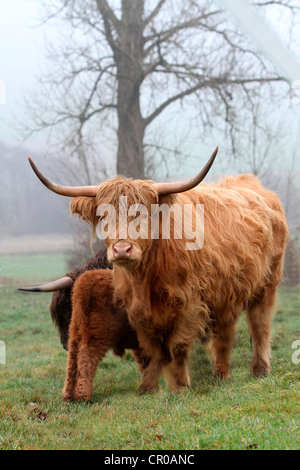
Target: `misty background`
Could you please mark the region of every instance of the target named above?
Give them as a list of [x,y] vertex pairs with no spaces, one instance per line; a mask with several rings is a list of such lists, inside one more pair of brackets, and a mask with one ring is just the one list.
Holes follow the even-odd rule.
[[[51,126],[42,126],[51,110],[71,106],[69,102],[63,103],[52,83],[51,94],[46,81],[65,67],[59,54],[69,45],[77,48],[73,61],[76,67],[75,57],[85,57],[87,48],[87,31],[70,14],[70,25],[51,14],[64,2],[39,2],[32,0],[13,0],[0,6],[0,82],[5,89],[5,97],[0,106],[0,255],[26,253],[71,252],[84,246],[88,254],[90,232],[82,223],[69,217],[68,200],[51,193],[42,186],[33,173],[26,158],[30,155],[44,174],[61,184],[97,184],[117,173],[117,120],[109,110],[100,126],[98,122],[88,123],[87,131],[80,136],[80,146],[71,120]],[[261,178],[264,184],[279,194],[285,208],[296,252],[299,248],[300,209],[300,102],[290,83],[288,92],[286,83],[278,84],[276,98],[267,90],[259,95],[252,87],[244,92],[251,94],[249,108],[243,107],[240,96],[230,88],[218,88],[214,102],[210,93],[175,101],[158,116],[145,133],[145,176],[160,181],[186,178],[199,171],[217,144],[220,148],[218,158],[207,180],[212,181],[231,173],[254,172]],[[300,65],[300,11],[280,8],[274,1],[274,5],[259,12],[266,28],[276,35],[277,40],[290,55],[289,59]],[[248,47],[263,58],[252,64],[249,58],[249,73],[261,73],[255,65],[283,76],[285,71],[280,69],[281,63],[268,53],[267,38],[259,43],[253,32],[257,26],[254,18],[243,24],[239,24],[239,16],[226,9],[223,14],[234,35],[237,30],[242,38],[234,46],[244,52]],[[144,114],[153,112],[152,105],[157,99],[154,93],[158,91],[167,97],[180,81],[184,84],[196,71],[190,70],[190,77],[184,83],[182,71],[176,70],[175,80],[165,81],[167,67],[162,62],[159,79],[161,91],[156,83],[143,83],[141,104]],[[158,34],[167,22],[164,9],[152,29],[152,35]],[[187,47],[196,48],[195,40],[191,34],[181,44],[182,54],[187,54]],[[217,56],[215,38],[198,46]],[[202,1],[211,9],[223,7],[227,2]],[[231,38],[224,33],[228,30],[224,27],[218,41],[228,41],[229,47]],[[120,2],[112,0],[110,4],[119,15]],[[91,2],[81,2],[88,18]],[[161,2],[149,0],[148,8],[153,10]],[[73,144],[61,145],[62,137],[71,139]],[[240,109],[230,104],[236,100],[241,103]],[[218,100],[227,111],[219,112]],[[236,1],[236,13],[243,2]],[[69,84],[70,95],[65,91],[72,102],[72,90]],[[83,91],[89,82],[83,81]],[[220,55],[220,63],[227,58]],[[293,6],[298,3],[285,1]]]

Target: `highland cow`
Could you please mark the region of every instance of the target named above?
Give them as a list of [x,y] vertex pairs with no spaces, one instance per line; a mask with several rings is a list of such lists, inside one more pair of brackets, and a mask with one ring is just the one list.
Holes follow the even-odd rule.
[[[95,227],[101,228],[103,214],[100,209],[109,205],[115,209],[116,229],[114,233],[106,229],[107,258],[113,265],[114,298],[126,309],[131,326],[136,330],[142,359],[142,379],[140,391],[155,390],[162,373],[167,377],[171,390],[179,391],[190,385],[187,361],[192,346],[196,339],[211,336],[209,347],[213,362],[213,375],[227,379],[229,372],[229,357],[238,319],[244,307],[247,306],[247,318],[253,341],[252,373],[257,376],[266,375],[270,369],[270,336],[273,307],[281,275],[288,230],[284,212],[277,196],[263,187],[254,175],[243,175],[225,178],[217,184],[205,184],[195,188],[207,174],[216,156],[216,150],[208,163],[196,177],[186,182],[174,183],[158,183],[119,177],[96,186],[78,187],[59,186],[46,179],[31,161],[31,165],[39,178],[50,190],[65,196],[75,197],[71,203],[71,212],[76,213]],[[200,250],[186,250],[188,239],[185,233],[179,238],[174,236],[175,214],[171,214],[170,222],[171,228],[169,240],[162,237],[162,224],[159,222],[159,238],[152,239],[150,229],[138,239],[124,233],[124,216],[120,202],[125,196],[130,208],[138,204],[146,206],[148,215],[152,213],[152,207],[164,205],[171,207],[175,204],[184,211],[185,206],[193,207],[192,220],[193,228],[198,203],[205,208],[204,222],[199,230],[205,231],[204,244]],[[133,217],[128,214],[128,223]]]

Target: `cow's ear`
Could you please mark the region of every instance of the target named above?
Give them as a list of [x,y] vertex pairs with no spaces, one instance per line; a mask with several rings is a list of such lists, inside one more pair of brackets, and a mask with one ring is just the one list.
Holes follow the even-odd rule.
[[96,214],[97,207],[95,198],[89,197],[76,197],[71,200],[70,206],[70,211],[71,215],[78,214],[80,218],[92,225],[95,228],[100,218]]

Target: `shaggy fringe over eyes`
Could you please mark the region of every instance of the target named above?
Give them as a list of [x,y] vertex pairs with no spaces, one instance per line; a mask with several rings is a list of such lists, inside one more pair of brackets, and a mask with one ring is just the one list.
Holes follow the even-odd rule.
[[95,237],[95,232],[96,228],[99,218],[96,214],[97,208],[95,198],[85,197],[76,197],[72,199],[70,205],[70,209],[71,215],[78,214],[79,218],[83,220],[91,225],[93,230],[91,235],[90,242],[90,248],[94,256],[93,244],[93,240]]
[[70,205],[70,209],[71,215],[78,214],[80,219],[84,220],[84,221],[89,223],[94,229],[98,222],[99,218],[96,214],[97,208],[95,198],[85,197],[76,197],[72,199]]
[[149,203],[158,203],[158,195],[153,186],[153,181],[147,180],[134,180],[131,178],[126,178],[118,176],[112,180],[109,180],[100,185],[96,198],[97,205],[105,203],[109,203],[113,204],[115,208],[119,207],[119,197],[126,196],[127,198],[128,207],[133,204],[142,204],[149,208]]
[[[99,221],[99,217],[96,215],[97,207],[101,204],[109,203],[114,205],[115,209],[119,207],[119,196],[126,196],[128,200],[128,206],[137,203],[149,206],[149,203],[158,203],[158,195],[153,186],[153,182],[146,180],[134,180],[135,185],[132,185],[132,179],[120,177],[116,177],[116,178],[101,184],[98,191],[96,198],[86,197],[77,197],[73,198],[70,204],[70,209],[71,215],[78,214],[80,218],[95,228]],[[147,187],[147,191],[145,191],[145,186]]]
[[[128,207],[131,205],[136,203],[143,204],[149,208],[150,203],[158,203],[158,195],[153,186],[153,182],[148,180],[134,180],[134,186],[131,178],[124,178],[119,176],[111,180],[109,180],[101,184],[97,193],[96,198],[86,197],[77,197],[73,198],[70,204],[70,209],[71,215],[78,214],[79,218],[90,224],[93,228],[93,232],[91,237],[90,244],[92,249],[92,241],[95,236],[96,227],[99,221],[99,218],[96,214],[98,205],[108,203],[113,205],[118,211],[119,207],[119,196],[127,196]],[[147,187],[147,191],[145,191],[145,186]]]

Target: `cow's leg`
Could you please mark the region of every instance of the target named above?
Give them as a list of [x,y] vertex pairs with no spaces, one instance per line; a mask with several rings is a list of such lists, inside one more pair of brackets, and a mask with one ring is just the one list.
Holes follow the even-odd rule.
[[188,367],[188,359],[189,347],[185,344],[178,344],[173,350],[173,354],[174,358],[169,364],[165,366],[164,370],[164,374],[168,382],[170,389],[175,392],[180,392],[186,390],[186,388],[190,386],[190,381]]
[[92,398],[93,390],[92,383],[99,363],[111,347],[110,342],[105,342],[93,337],[86,342],[82,341],[78,351],[77,377],[76,386],[74,393],[74,399],[79,401],[82,400],[87,401]]
[[70,331],[70,335],[68,351],[68,356],[67,375],[63,391],[63,399],[71,401],[74,399],[74,393],[76,384],[77,370],[78,349],[81,338],[76,328]]
[[140,394],[156,391],[158,387],[158,382],[162,372],[162,362],[160,357],[153,355],[149,360],[148,364],[142,371],[142,380],[138,390]]
[[134,358],[137,364],[139,370],[141,374],[142,374],[145,367],[144,360],[140,350],[138,349],[132,349],[131,351]]
[[252,373],[256,376],[265,376],[270,370],[270,348],[271,328],[273,308],[276,300],[276,290],[273,288],[267,288],[262,296],[255,300],[249,303],[247,310],[247,317],[249,328],[253,341]]
[[217,322],[215,333],[209,345],[210,350],[213,362],[213,375],[216,377],[227,379],[229,375],[229,364],[230,350],[234,340],[236,328],[236,322],[225,323],[221,323]]
[[143,370],[142,377],[142,381],[139,387],[138,392],[139,394],[143,394],[149,392],[153,392],[157,391],[158,387],[158,381],[161,374],[161,366],[162,365],[155,361],[150,360],[148,367]]
[[141,361],[138,360],[142,376],[141,384],[138,391],[141,394],[148,392],[156,391],[158,387],[158,382],[162,372],[162,368],[165,361],[163,356],[162,347],[160,342],[154,339],[149,339],[149,336],[142,330],[137,333],[140,345],[140,355]]
[[[274,307],[276,300],[277,288],[281,280],[284,260],[283,253],[278,253],[273,259],[270,271],[272,275],[267,285],[262,289],[256,293],[252,300],[248,303],[247,312],[247,318],[250,331],[252,336],[253,342],[252,373],[256,376],[265,376],[270,370],[270,350],[271,326]],[[283,240],[279,241],[277,246],[282,246]]]

